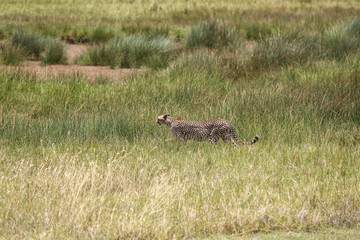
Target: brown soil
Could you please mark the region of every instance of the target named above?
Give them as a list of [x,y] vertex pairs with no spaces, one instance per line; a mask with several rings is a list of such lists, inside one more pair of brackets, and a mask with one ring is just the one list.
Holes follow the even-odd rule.
[[85,45],[67,45],[66,53],[68,59],[69,65],[54,65],[42,66],[40,61],[27,61],[24,65],[18,66],[5,66],[0,68],[6,68],[6,69],[22,71],[36,75],[38,77],[45,77],[49,75],[53,76],[66,75],[70,75],[79,74],[90,79],[91,80],[104,77],[113,79],[117,80],[135,73],[143,72],[143,69],[112,69],[108,66],[87,66],[73,65],[74,62],[80,55],[83,52],[89,47]]
[[73,64],[78,57],[85,51],[90,47],[88,45],[74,44],[68,44],[66,48],[66,52],[68,61],[70,64]]

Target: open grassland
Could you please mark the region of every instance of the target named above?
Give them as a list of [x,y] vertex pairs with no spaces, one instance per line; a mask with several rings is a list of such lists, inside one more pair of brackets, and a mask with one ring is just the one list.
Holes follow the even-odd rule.
[[[89,37],[95,44],[77,60],[80,64],[107,65],[114,67],[147,67],[140,74],[117,80],[101,78],[90,81],[78,74],[71,76],[47,76],[41,78],[18,71],[0,70],[0,239],[147,239],[194,238],[315,239],[358,239],[360,223],[360,85],[360,20],[356,16],[359,10],[356,1],[260,1],[226,1],[162,2],[126,1],[120,4],[116,1],[4,1],[0,6],[1,30],[7,40],[0,50],[1,63],[17,64],[29,58],[41,59],[45,65],[54,59],[63,62],[63,43],[54,38],[69,34],[73,37]],[[156,126],[156,116],[167,113],[193,120],[224,118],[231,122],[240,139],[251,141],[256,133],[262,137],[256,145],[232,147],[220,142],[216,149],[207,142],[188,142],[187,146],[172,139],[169,128]]]
[[138,0],[134,1],[91,0],[87,1],[59,0],[55,1],[49,0],[2,0],[0,7],[0,20],[1,24],[0,31],[2,36],[9,35],[20,27],[47,35],[57,36],[69,35],[76,40],[85,41],[84,37],[91,38],[91,34],[95,27],[108,30],[117,35],[139,33],[169,35],[180,40],[186,35],[190,26],[209,19],[222,19],[229,25],[243,33],[250,38],[257,38],[258,33],[267,34],[279,31],[286,31],[296,29],[309,31],[314,30],[322,30],[328,25],[343,20],[345,21],[360,15],[359,2],[352,0],[337,1],[321,0],[292,0],[288,1],[278,0],[236,1],[232,0],[220,1],[209,0],[195,1],[142,1]]
[[[199,237],[217,234],[238,234],[262,231],[315,231],[330,227],[357,227],[360,221],[359,124],[360,91],[359,84],[359,58],[353,55],[342,62],[322,61],[302,66],[285,68],[258,76],[235,81],[226,79],[222,75],[189,67],[185,69],[175,65],[159,72],[146,73],[118,82],[87,82],[78,77],[61,77],[40,81],[30,76],[18,73],[2,72],[0,77],[1,115],[0,194],[1,235],[10,238],[144,238]],[[155,125],[156,115],[166,112],[196,120],[220,117],[229,119],[242,139],[251,140],[255,134],[262,135],[261,141],[252,147],[240,146],[236,149],[220,143],[216,150],[206,142],[201,143],[191,142],[186,147],[176,141],[165,142],[170,136],[169,130]]]

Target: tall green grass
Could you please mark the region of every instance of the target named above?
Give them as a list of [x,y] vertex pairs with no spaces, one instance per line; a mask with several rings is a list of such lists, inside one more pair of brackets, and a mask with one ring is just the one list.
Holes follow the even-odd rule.
[[[230,50],[221,51],[213,53],[205,51],[199,51],[189,56],[186,56],[178,61],[175,65],[188,61],[194,61],[193,65],[200,69],[207,69],[207,71],[212,73],[217,72],[227,73],[227,77],[235,79],[253,76],[268,71],[277,70],[284,67],[311,64],[315,61],[322,60],[339,60],[358,53],[360,45],[359,39],[359,19],[354,19],[348,22],[338,24],[329,28],[324,34],[318,33],[308,34],[304,32],[280,33],[266,38],[262,38],[256,42],[245,42]],[[206,43],[204,40],[200,42]],[[217,59],[209,61],[209,59]]]
[[[314,231],[331,227],[356,227],[360,221],[359,211],[360,201],[358,190],[360,179],[357,169],[360,157],[359,140],[360,107],[359,62],[358,56],[350,56],[340,62],[329,60],[313,61],[311,65],[290,65],[259,75],[235,81],[220,71],[211,72],[212,66],[222,65],[216,54],[202,50],[165,70],[131,77],[121,82],[89,82],[79,76],[67,77],[50,77],[45,81],[39,81],[31,75],[2,71],[0,77],[0,175],[0,190],[2,197],[0,201],[0,234],[5,237],[24,238],[183,238],[202,237],[221,234],[240,234],[262,231]],[[224,118],[230,121],[241,139],[251,140],[256,133],[263,138],[252,147],[242,146],[234,148],[221,142],[216,150],[207,142],[189,142],[187,146],[178,141],[165,141],[172,138],[169,128],[156,126],[156,117],[164,112],[194,120]]]
[[355,1],[343,1],[339,3],[331,1],[321,0],[309,3],[302,1],[293,1],[283,5],[283,1],[273,0],[267,4],[260,2],[255,3],[250,2],[228,1],[226,3],[202,0],[195,3],[187,1],[173,1],[165,0],[160,3],[148,4],[140,4],[136,1],[123,3],[103,1],[87,1],[81,0],[74,2],[67,0],[55,5],[50,2],[36,0],[29,2],[16,2],[9,0],[4,0],[0,8],[2,24],[0,28],[9,38],[19,27],[46,35],[61,37],[68,36],[76,42],[83,42],[96,25],[106,26],[114,32],[120,30],[127,34],[149,34],[153,36],[159,35],[173,37],[179,32],[186,32],[191,26],[210,19],[221,19],[231,26],[256,30],[256,26],[261,26],[282,31],[291,31],[296,28],[306,31],[323,30],[328,26],[338,21],[346,21],[359,15],[359,9]]
[[113,67],[117,66],[125,68],[139,68],[142,66],[147,66],[156,69],[166,67],[174,52],[174,44],[171,40],[161,37],[149,38],[151,37],[131,35],[123,38],[115,38],[99,46],[96,46],[90,49],[79,57],[78,63],[86,65],[109,65]]
[[17,46],[23,48],[23,50],[26,56],[33,60],[37,60],[41,58],[40,57],[41,53],[45,50],[44,38],[35,33],[21,30],[19,30],[11,37],[10,42],[12,45]]
[[135,23],[131,23],[123,25],[121,28],[124,33],[131,35],[143,35],[152,37],[156,37],[160,36],[165,37],[169,37],[169,27],[166,25],[155,26],[146,22],[139,22]]
[[327,56],[332,58],[339,59],[343,58],[352,53],[358,53],[360,48],[360,21],[359,17],[349,21],[345,23],[341,23],[334,26],[328,29],[323,37],[322,44],[325,49]]
[[[200,58],[184,59],[185,63],[173,66],[168,70],[153,76],[149,74],[128,81],[124,84],[112,84],[88,83],[75,76],[73,80],[39,83],[30,76],[24,76],[17,74],[3,73],[1,86],[2,106],[2,126],[8,126],[2,129],[2,139],[22,139],[27,131],[36,132],[41,135],[27,134],[33,143],[52,134],[59,138],[68,132],[66,127],[68,124],[72,136],[84,139],[88,136],[106,136],[111,139],[116,138],[134,139],[140,135],[144,138],[160,134],[160,128],[154,128],[153,117],[165,112],[196,120],[221,117],[231,120],[239,133],[239,127],[243,126],[246,131],[245,139],[257,133],[267,138],[291,142],[306,141],[303,135],[289,137],[288,132],[298,123],[300,127],[309,126],[309,137],[316,138],[325,134],[327,127],[336,126],[344,120],[352,127],[358,120],[358,72],[359,61],[354,57],[339,65],[330,61],[320,70],[316,70],[322,65],[312,67],[308,65],[278,72],[271,72],[267,75],[234,82],[227,78],[226,72],[219,71],[209,72],[217,64],[215,56],[209,56],[208,62],[203,62],[203,54]],[[54,130],[62,122],[66,123],[63,130]],[[209,67],[203,69],[194,67],[197,64]],[[334,136],[329,138],[339,143],[340,139]],[[151,87],[144,83],[153,82]],[[125,133],[120,129],[128,129]],[[133,120],[135,114],[137,121]],[[248,128],[247,123],[252,123]]]
[[265,39],[256,44],[248,62],[245,63],[245,68],[251,68],[252,71],[259,71],[266,70],[270,68],[277,68],[279,67],[297,64],[302,64],[306,63],[310,60],[314,60],[318,59],[320,49],[316,38],[313,38],[305,36],[295,36],[287,35],[283,36],[279,35],[269,38],[270,39]]
[[265,26],[259,25],[253,25],[251,26],[245,26],[244,28],[244,32],[246,39],[251,40],[257,40],[257,41],[267,37],[270,36],[276,32],[275,29],[270,28]]
[[59,40],[48,39],[44,46],[46,46],[43,53],[41,55],[41,59],[42,63],[46,65],[49,64],[63,64],[67,62],[67,60],[65,52],[65,43],[64,43]]
[[212,21],[202,23],[192,28],[188,37],[186,41],[186,46],[191,49],[202,47],[204,47],[216,49],[226,47],[232,44],[234,45],[239,40],[236,36],[232,31],[228,29],[224,23],[214,20],[210,20]]
[[[309,232],[331,228],[356,228],[360,223],[360,175],[358,170],[360,155],[360,78],[358,50],[358,19],[329,28],[325,33],[277,34],[230,48],[203,48],[199,45],[191,52],[183,51],[176,60],[172,41],[162,38],[132,36],[113,39],[86,52],[78,61],[82,63],[128,67],[166,68],[115,81],[90,81],[80,76],[47,76],[42,82],[30,74],[0,69],[0,236],[7,239],[55,238],[108,239],[159,239],[198,238],[221,235],[282,231],[304,231]],[[170,129],[156,125],[156,117],[164,113],[193,120],[224,118],[231,122],[239,138],[248,141],[258,134],[262,137],[256,145],[233,148],[221,142],[216,149],[207,142],[189,142],[187,146],[172,139]],[[176,10],[161,12],[168,2],[164,1],[162,6],[151,5],[148,12],[143,5],[138,11],[146,12],[149,23],[169,13],[172,18],[169,22],[181,19],[190,22],[217,14],[231,20],[233,24],[247,16],[269,19],[269,27],[282,18],[282,26],[294,23],[293,16],[301,17],[301,12],[312,12],[312,6],[292,14],[277,8],[243,11],[244,15],[213,3],[215,11],[203,6],[193,6],[186,10],[182,2],[171,2]],[[115,17],[104,10],[102,22],[112,23]],[[76,12],[85,10],[73,2],[68,6]],[[55,5],[60,12],[62,6],[43,2],[52,12]],[[312,20],[304,19],[301,24],[306,27]],[[345,8],[337,7],[334,11],[338,14]],[[89,1],[89,10],[97,3]],[[26,18],[25,13],[17,18]],[[333,16],[325,12],[324,17]]]
[[51,37],[43,37],[35,33],[21,30],[18,30],[11,38],[9,42],[15,48],[21,49],[22,55],[26,58],[32,60],[41,60],[43,64],[51,64],[64,63],[66,62],[65,49],[65,44],[59,40]]
[[110,30],[109,30],[102,26],[99,26],[93,30],[90,36],[91,41],[95,43],[99,43],[108,41],[109,40],[114,37],[115,37],[115,34]]
[[22,48],[18,46],[14,46],[10,44],[6,43],[2,44],[0,44],[0,63],[8,65],[18,65],[22,64],[25,60],[25,57],[24,59]]

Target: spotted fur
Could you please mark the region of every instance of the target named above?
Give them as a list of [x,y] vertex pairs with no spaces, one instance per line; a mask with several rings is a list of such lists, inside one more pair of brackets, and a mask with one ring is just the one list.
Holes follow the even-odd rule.
[[[164,124],[170,127],[172,134],[182,140],[186,143],[188,139],[199,141],[208,140],[212,143],[217,143],[220,138],[225,142],[229,144],[234,140],[243,144],[249,145],[253,144],[258,141],[259,137],[258,138],[257,134],[252,142],[244,142],[238,139],[232,126],[229,121],[222,119],[216,119],[204,121],[192,121],[181,118],[176,118],[172,117],[168,114],[163,114],[165,115],[160,115],[157,119],[157,123],[160,125]],[[232,143],[236,146],[235,142]]]

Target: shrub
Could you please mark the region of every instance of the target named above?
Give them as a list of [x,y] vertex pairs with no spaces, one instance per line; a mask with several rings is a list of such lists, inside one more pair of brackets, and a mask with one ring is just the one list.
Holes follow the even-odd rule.
[[57,39],[47,38],[44,40],[45,44],[45,49],[41,54],[41,60],[43,64],[55,64],[66,63],[65,48],[65,44],[61,41]]
[[218,49],[227,46],[236,41],[236,35],[229,30],[228,30],[226,26],[222,23],[214,20],[209,22],[203,23],[192,28],[190,34],[187,39],[186,44],[188,48],[193,49],[197,47],[217,48]]
[[104,44],[92,48],[79,57],[78,62],[85,65],[109,65],[113,67],[117,66],[127,68],[133,67],[138,68],[144,65],[153,68],[158,68],[167,66],[168,63],[171,58],[171,55],[174,50],[172,41],[162,37],[158,37],[152,38],[141,36],[130,35],[130,36],[122,38],[115,38]]
[[20,46],[14,46],[8,43],[6,43],[1,45],[0,46],[0,59],[3,64],[10,65],[18,65],[24,62],[23,51]]

